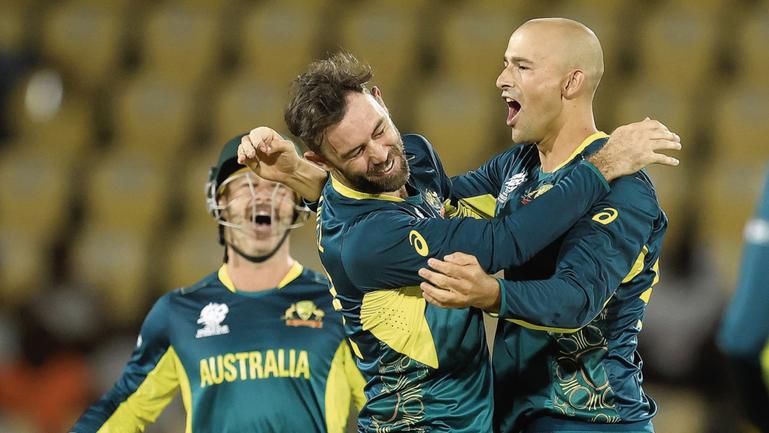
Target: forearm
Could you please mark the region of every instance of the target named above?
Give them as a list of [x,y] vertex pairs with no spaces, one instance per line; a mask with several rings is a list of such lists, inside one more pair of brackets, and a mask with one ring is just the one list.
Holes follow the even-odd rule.
[[[94,433],[98,431],[113,417],[119,406],[124,400],[117,396],[114,388],[104,395],[84,412],[73,427],[69,431],[73,433]],[[122,428],[127,432],[139,432],[143,430],[146,424],[137,417],[128,419],[122,416]]]
[[499,312],[499,317],[506,319],[517,319],[532,325],[537,326],[576,330],[583,327],[592,320],[597,313],[597,308],[598,301],[589,296],[586,288],[566,278],[553,277],[549,279],[541,280],[523,281],[499,280],[500,291]]
[[311,202],[315,202],[320,198],[321,192],[327,178],[327,172],[321,168],[307,160],[301,159],[299,165],[295,171],[294,171],[282,182],[297,193],[303,198]]
[[565,178],[559,182],[549,191],[534,201],[505,217],[491,222],[494,226],[494,239],[490,266],[483,265],[486,270],[492,273],[504,268],[522,265],[537,253],[556,240],[578,221],[591,207],[609,191],[609,185],[590,163],[582,163]]

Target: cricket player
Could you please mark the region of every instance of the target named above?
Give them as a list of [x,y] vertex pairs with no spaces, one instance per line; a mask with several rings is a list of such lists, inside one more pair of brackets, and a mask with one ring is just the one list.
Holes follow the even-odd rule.
[[749,421],[762,431],[769,431],[769,347],[769,278],[766,271],[769,266],[769,175],[763,189],[763,195],[757,208],[755,217],[747,223],[744,233],[745,240],[740,277],[737,288],[722,322],[718,338],[719,345],[723,353],[727,356],[741,396],[741,406]]
[[[457,250],[477,255],[484,269],[491,271],[522,263],[560,236],[609,190],[607,181],[656,161],[666,162],[654,150],[678,146],[673,135],[657,122],[641,123],[618,129],[616,137],[590,161],[582,161],[569,177],[549,190],[538,202],[504,218],[489,221],[470,218],[442,219],[442,202],[452,196],[452,180],[447,177],[431,145],[421,135],[401,135],[392,123],[378,89],[367,90],[366,84],[372,71],[347,54],[317,62],[295,80],[293,95],[285,114],[291,131],[311,148],[306,157],[331,173],[318,202],[317,233],[320,258],[329,274],[334,304],[344,313],[346,332],[365,378],[367,402],[358,417],[359,432],[420,431],[491,432],[492,382],[480,309],[445,309],[427,305],[418,286],[423,279],[416,274],[429,257],[442,257]],[[254,129],[241,143],[239,160],[267,178],[284,181],[310,200],[317,198],[326,174],[299,158],[284,139],[266,127]],[[457,204],[457,208],[475,212],[471,199]]]
[[357,408],[363,404],[363,379],[352,360],[349,345],[344,338],[341,314],[332,308],[326,278],[304,267],[289,256],[289,231],[306,220],[308,209],[298,205],[296,193],[284,186],[261,178],[235,162],[240,135],[226,143],[216,166],[212,168],[207,188],[207,206],[219,225],[221,242],[225,247],[224,265],[193,285],[170,292],[159,299],[146,318],[131,359],[114,387],[84,413],[72,429],[73,433],[140,432],[155,419],[179,391],[187,414],[185,431],[189,433],[300,432],[344,432],[352,400]]
[[[476,258],[466,254],[454,254],[442,260],[431,260],[419,273],[428,281],[422,284],[426,300],[443,307],[466,307],[469,299],[481,296],[487,311],[498,313],[499,319],[493,354],[496,432],[556,433],[589,432],[653,432],[651,420],[657,410],[655,402],[644,393],[640,358],[636,349],[646,307],[659,276],[659,255],[668,220],[659,205],[652,182],[643,171],[613,180],[610,192],[592,205],[589,211],[561,237],[525,263],[506,268],[504,279],[490,277]],[[596,130],[591,104],[603,71],[603,54],[596,34],[580,23],[564,18],[530,20],[513,32],[504,55],[504,68],[496,81],[508,110],[507,122],[515,145],[470,175],[454,180],[454,197],[491,198],[495,217],[515,215],[546,197],[545,191],[556,187],[605,144],[607,135]],[[542,215],[540,228],[548,225],[555,215]]]

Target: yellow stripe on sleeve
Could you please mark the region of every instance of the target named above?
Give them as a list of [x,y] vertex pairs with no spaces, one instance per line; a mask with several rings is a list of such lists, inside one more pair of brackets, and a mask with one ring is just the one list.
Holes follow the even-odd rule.
[[[179,387],[179,380],[176,365],[178,358],[173,347],[169,346],[168,350],[160,359],[154,369],[150,371],[136,391],[120,404],[116,410],[96,433],[133,433],[144,430],[146,425],[155,421],[162,411],[171,402]],[[189,425],[187,432],[192,431]],[[188,411],[188,418],[192,415]]]
[[761,360],[761,364],[765,386],[769,389],[769,339],[767,343],[762,352],[760,362]]
[[344,359],[345,374],[352,398],[353,405],[357,414],[366,402],[366,398],[364,392],[366,381],[358,368],[356,362],[351,353],[349,353],[349,348],[346,348],[347,352]]
[[[325,397],[325,416],[327,433],[344,433],[349,416],[350,405],[353,401],[359,411],[358,405],[363,394],[363,378],[357,370],[352,359],[348,345],[343,339],[333,357],[326,382]],[[357,373],[358,379],[350,370],[350,363]]]
[[543,331],[559,333],[573,333],[577,332],[582,328],[561,328],[544,326],[535,324],[519,319],[504,319],[507,321],[516,324],[525,328],[539,331]]
[[644,245],[636,260],[632,266],[630,271],[622,281],[623,284],[629,282],[643,271],[645,262],[645,258],[648,253],[648,246]]
[[172,346],[171,349],[176,370],[181,393],[182,401],[186,412],[185,433],[192,433],[192,400],[190,383],[184,367]]

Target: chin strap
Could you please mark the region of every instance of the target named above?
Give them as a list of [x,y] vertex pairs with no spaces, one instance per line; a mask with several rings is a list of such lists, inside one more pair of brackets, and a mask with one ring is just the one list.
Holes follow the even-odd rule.
[[[256,256],[247,254],[235,246],[231,244],[226,244],[234,251],[239,255],[245,259],[253,263],[261,263],[266,261],[276,254],[288,237],[290,230],[286,230],[280,241],[278,243],[270,252],[264,255],[260,256]],[[226,249],[225,250],[225,263],[227,262]]]

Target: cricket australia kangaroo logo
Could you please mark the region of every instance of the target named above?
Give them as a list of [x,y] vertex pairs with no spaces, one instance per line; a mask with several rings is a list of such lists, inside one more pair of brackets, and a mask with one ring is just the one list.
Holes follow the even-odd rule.
[[307,300],[303,300],[291,305],[285,312],[281,319],[285,320],[287,326],[291,326],[296,327],[301,326],[305,326],[313,328],[323,328],[323,320],[325,313],[317,307],[313,301]]
[[200,338],[229,333],[229,326],[221,324],[225,319],[229,311],[227,304],[209,303],[201,310],[199,319],[197,321],[198,324],[202,324],[203,328],[197,330],[196,338]]

